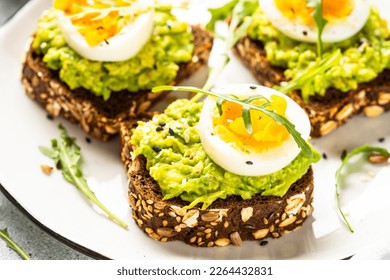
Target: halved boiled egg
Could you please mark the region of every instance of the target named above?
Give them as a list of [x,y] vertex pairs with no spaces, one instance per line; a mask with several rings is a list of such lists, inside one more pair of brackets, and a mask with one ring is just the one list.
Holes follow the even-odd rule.
[[[247,133],[242,115],[242,105],[227,101],[222,104],[222,115],[217,108],[216,99],[211,96],[205,99],[199,122],[200,139],[205,151],[214,162],[226,170],[238,175],[249,176],[260,176],[270,174],[279,170],[288,165],[301,151],[292,136],[288,133],[287,129],[260,111],[251,109],[250,114],[252,126],[252,133]],[[255,105],[264,105],[267,109],[285,117],[294,125],[296,130],[302,135],[303,139],[309,138],[311,128],[309,119],[304,110],[289,97],[271,88],[248,84],[232,84],[212,91],[222,94],[235,96],[241,99],[256,95],[261,95],[265,98],[258,98],[250,102]]]
[[[318,37],[317,27],[312,15],[313,7],[307,7],[307,0],[292,0],[288,1],[282,0],[259,0],[260,6],[263,10],[271,22],[276,28],[289,37],[299,41],[316,42]],[[361,30],[368,18],[370,11],[370,7],[369,0],[322,0],[322,15],[328,21],[322,33],[322,41],[328,43],[341,41],[351,37]]]
[[68,45],[80,55],[85,58],[98,61],[119,61],[126,60],[136,55],[150,38],[153,28],[154,0],[88,0],[82,0],[72,1],[56,0],[53,5],[58,11],[58,24]]

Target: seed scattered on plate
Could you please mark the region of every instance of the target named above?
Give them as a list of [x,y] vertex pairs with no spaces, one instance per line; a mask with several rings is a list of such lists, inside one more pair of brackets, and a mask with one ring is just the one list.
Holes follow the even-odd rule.
[[389,156],[379,154],[375,153],[371,153],[368,158],[368,162],[372,164],[383,164],[388,162],[389,160]]
[[53,169],[53,167],[46,165],[42,164],[41,166],[40,164],[40,167],[43,173],[47,174],[45,175],[50,175]]
[[347,150],[344,149],[342,152],[340,157],[342,161],[347,155]]
[[264,240],[260,242],[260,246],[264,246],[268,244],[268,241]]

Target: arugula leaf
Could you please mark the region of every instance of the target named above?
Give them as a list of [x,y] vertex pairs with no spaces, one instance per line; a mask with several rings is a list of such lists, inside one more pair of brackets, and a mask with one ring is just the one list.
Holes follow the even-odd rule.
[[[247,98],[242,100],[242,101],[249,102],[253,101],[254,100],[263,99],[267,101],[269,103],[270,103],[269,98],[268,100],[265,96],[258,94],[254,95],[252,95]],[[234,97],[238,99],[238,97],[235,97],[234,95]]]
[[369,145],[365,145],[354,149],[349,153],[345,155],[339,168],[337,169],[335,174],[336,180],[335,189],[336,187],[336,196],[337,206],[340,214],[344,222],[348,228],[351,232],[355,232],[354,231],[347,219],[341,208],[340,201],[340,196],[339,187],[341,178],[341,174],[343,169],[347,164],[350,159],[355,156],[362,153],[368,154],[373,153],[377,153],[386,156],[390,157],[390,152],[383,148],[370,146]]
[[218,108],[219,115],[222,115],[223,113],[222,105],[224,101],[224,99],[220,98],[218,98],[216,102],[217,110]]
[[[220,8],[216,11],[214,11],[214,16],[209,23],[213,28],[217,20],[223,20],[231,15],[233,16],[229,25],[228,33],[225,38],[225,45],[223,51],[219,54],[219,58],[215,65],[210,68],[208,78],[203,87],[203,89],[208,90],[213,87],[218,77],[230,60],[229,53],[230,51],[240,38],[244,36],[248,28],[252,21],[252,14],[258,6],[258,0],[233,0]],[[193,103],[201,100],[202,94],[197,94],[192,99]],[[211,23],[214,19],[215,21]]]
[[234,30],[243,22],[244,18],[248,16],[252,16],[253,13],[258,6],[258,0],[239,0],[237,4],[235,6],[232,12],[232,21],[229,27],[233,30]]
[[207,10],[211,13],[211,18],[207,24],[206,23],[206,28],[211,31],[215,31],[215,26],[216,22],[220,20],[224,20],[230,16],[235,5],[237,4],[238,0],[233,0],[228,2],[224,5],[220,7],[214,8],[210,8]]
[[[243,106],[242,115],[242,116],[244,123],[245,128],[248,134],[252,134],[253,133],[252,128],[252,121],[250,115],[250,110],[247,106]],[[269,100],[262,95],[259,94],[253,95],[247,98],[242,99],[232,94],[230,96],[244,103],[249,104],[254,100],[263,99],[267,101],[266,103],[259,105],[257,105],[263,108],[264,108],[270,104]],[[226,101],[225,99],[221,97],[217,99],[216,104],[219,114],[219,115],[223,115],[222,104]]]
[[31,259],[25,251],[17,244],[12,240],[8,233],[7,229],[2,229],[4,230],[0,230],[0,238],[4,240],[9,248],[10,248],[19,254],[23,259],[27,260],[31,260]]
[[[232,96],[220,94],[206,90],[194,87],[176,86],[171,86],[168,85],[164,86],[160,86],[152,88],[152,92],[169,91],[182,91],[199,93],[203,95],[213,96],[218,99],[220,98],[233,103],[239,104],[243,107],[243,117],[247,118],[251,119],[247,112],[244,113],[244,111],[249,111],[249,109],[257,110],[272,118],[275,122],[286,127],[286,128],[302,151],[305,156],[309,158],[313,156],[312,150],[306,140],[302,138],[301,134],[296,130],[294,125],[286,118],[278,114],[271,110],[266,109],[265,106],[268,104],[255,105],[250,102],[253,100],[247,101],[238,99]],[[245,125],[246,129],[251,129],[251,125],[247,123]]]
[[249,135],[253,133],[251,119],[250,111],[250,107],[246,106],[243,106],[242,115],[242,117],[244,122],[245,128]]
[[65,128],[60,123],[59,128],[61,131],[61,136],[59,140],[55,139],[51,140],[52,148],[40,147],[39,148],[42,153],[48,157],[54,160],[58,169],[62,170],[62,174],[66,181],[72,184],[92,202],[107,214],[109,218],[125,229],[127,229],[128,225],[113,214],[99,201],[93,191],[89,187],[84,177],[80,166],[81,160],[80,147],[76,143],[75,138],[69,137]]
[[307,0],[306,6],[309,7],[313,7],[314,9],[312,15],[316,23],[318,31],[317,46],[317,55],[321,58],[323,53],[323,49],[322,34],[325,27],[328,21],[324,18],[323,19],[322,10],[322,0]]
[[342,52],[338,48],[337,50],[323,58],[304,70],[301,75],[297,75],[294,79],[290,80],[286,85],[282,86],[275,86],[274,88],[288,95],[292,90],[301,90],[302,97],[305,103],[308,101],[311,91],[309,90],[305,90],[313,81],[316,76],[320,75],[324,75],[324,73],[332,67],[338,65],[342,57]]

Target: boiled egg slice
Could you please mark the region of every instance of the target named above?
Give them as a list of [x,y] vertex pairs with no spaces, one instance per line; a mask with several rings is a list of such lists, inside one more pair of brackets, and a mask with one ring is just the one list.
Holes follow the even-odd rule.
[[64,1],[58,0],[53,3],[58,12],[58,24],[68,45],[81,56],[90,60],[101,61],[121,61],[129,59],[137,54],[149,39],[151,35],[153,27],[154,0],[122,1],[81,1]]
[[[318,30],[312,15],[313,8],[307,6],[307,0],[296,0],[292,1],[278,0],[259,0],[260,6],[274,26],[283,33],[289,37],[296,40],[308,42],[317,42],[318,38]],[[342,0],[338,1],[332,0],[322,0],[322,15],[328,21],[322,33],[322,41],[329,43],[341,41],[351,37],[362,29],[368,18],[370,11],[370,7],[369,0]]]
[[[214,162],[226,170],[242,176],[260,176],[270,174],[279,170],[288,165],[302,151],[284,126],[278,124],[271,118],[256,110],[251,109],[252,135],[246,131],[242,117],[242,105],[226,101],[222,105],[222,115],[219,114],[215,98],[209,96],[204,102],[198,126],[202,145],[205,151]],[[290,122],[294,124],[297,131],[302,135],[303,139],[308,139],[311,127],[310,122],[304,110],[300,107],[289,97],[271,88],[248,84],[233,84],[212,90],[223,95],[232,95],[241,99],[254,95],[261,95],[266,98],[253,100],[252,104],[259,105],[269,103],[266,108],[286,117]]]

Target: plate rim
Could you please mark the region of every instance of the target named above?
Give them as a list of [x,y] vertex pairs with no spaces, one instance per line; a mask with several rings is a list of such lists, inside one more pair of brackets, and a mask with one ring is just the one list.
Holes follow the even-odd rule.
[[64,244],[73,249],[79,252],[96,260],[113,260],[105,256],[73,241],[56,232],[45,225],[36,218],[26,209],[8,192],[4,186],[0,182],[0,191],[16,208],[32,222],[42,230],[49,235]]

